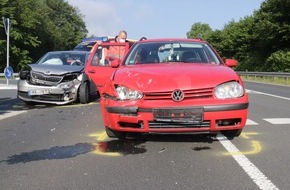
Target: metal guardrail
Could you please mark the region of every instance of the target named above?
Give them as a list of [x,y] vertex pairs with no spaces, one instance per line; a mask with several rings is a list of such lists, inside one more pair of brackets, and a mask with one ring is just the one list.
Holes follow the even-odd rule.
[[[265,76],[272,77],[283,77],[288,78],[290,77],[290,73],[272,72],[252,72],[242,71],[238,71],[236,72],[240,75],[247,76],[263,76],[267,77]],[[0,73],[0,76],[3,77],[5,76],[4,73]],[[18,73],[14,73],[13,76],[18,76]]]
[[266,78],[271,78],[272,82],[274,82],[274,83],[279,79],[277,78],[282,78],[283,81],[284,79],[285,84],[289,84],[290,73],[282,72],[251,72],[241,71],[237,71],[237,72],[240,76],[245,78],[246,80],[248,79],[257,80],[259,79],[266,80]]
[[[19,76],[19,73],[13,73],[13,76],[14,78]],[[0,73],[0,77],[5,77],[4,73]]]
[[[286,84],[289,84],[290,80],[289,81],[290,75],[290,73],[280,72],[253,72],[241,71],[237,71],[237,73],[241,76],[245,77],[245,79],[248,79],[249,77],[253,77],[254,80],[257,80],[259,78],[265,79],[267,77],[272,77],[273,82],[276,82],[274,81],[278,79],[276,78],[284,78]],[[15,73],[13,74],[14,78],[19,76],[19,74],[17,73]],[[0,73],[0,77],[5,77],[4,73]]]

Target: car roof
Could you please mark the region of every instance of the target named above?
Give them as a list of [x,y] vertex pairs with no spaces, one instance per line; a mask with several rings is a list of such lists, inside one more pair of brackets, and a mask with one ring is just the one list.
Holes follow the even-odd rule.
[[69,50],[62,50],[60,51],[50,51],[47,53],[80,53],[80,54],[84,53],[89,54],[89,52],[87,51],[83,51]]
[[199,38],[193,38],[195,39],[189,38],[156,38],[154,39],[147,39],[138,41],[138,43],[149,42],[165,42],[172,41],[187,42],[198,42],[207,43],[207,42]]

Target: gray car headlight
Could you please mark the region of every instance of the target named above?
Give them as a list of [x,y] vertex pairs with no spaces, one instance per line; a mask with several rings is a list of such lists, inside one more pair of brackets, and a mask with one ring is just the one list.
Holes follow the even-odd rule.
[[118,85],[115,88],[116,92],[118,96],[118,99],[123,100],[137,100],[142,98],[143,96],[143,95],[140,91],[128,88],[124,86]]
[[244,90],[242,86],[237,82],[229,82],[220,85],[216,87],[214,91],[214,95],[217,97],[215,98],[222,99],[237,98],[243,96],[244,94]]

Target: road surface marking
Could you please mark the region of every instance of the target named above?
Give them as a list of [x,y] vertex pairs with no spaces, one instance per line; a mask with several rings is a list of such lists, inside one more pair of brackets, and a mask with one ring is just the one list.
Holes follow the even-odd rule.
[[[258,187],[262,190],[278,190],[278,188],[261,172],[245,155],[241,154],[235,154],[231,155],[243,169],[247,174],[253,181],[253,182],[257,184]],[[218,133],[217,138],[219,141],[229,153],[233,153],[233,152],[237,153],[240,152],[238,148],[233,144],[232,144],[230,140],[229,140],[223,135]]]
[[265,93],[257,91],[251,90],[245,90],[249,93],[261,94],[264,95],[274,97],[287,100],[290,100],[290,98],[285,97],[272,94]]
[[26,111],[1,111],[0,109],[0,120],[10,117],[23,113],[28,112]]
[[17,89],[17,85],[8,85],[0,84],[0,89],[3,90],[9,90],[13,89],[13,90]]
[[240,151],[236,152],[228,152],[224,154],[226,155],[249,155],[256,154],[260,152],[261,152],[261,147],[258,141],[252,141],[252,145],[253,149],[249,151],[245,151],[241,152]]
[[247,118],[246,125],[257,125],[259,124],[255,122],[252,120],[248,119]]
[[89,134],[90,137],[96,137],[98,141],[103,141],[108,137],[106,133],[107,132],[103,132],[99,133]]
[[262,120],[264,120],[272,124],[290,124],[290,118],[265,118]]
[[246,139],[247,139],[251,138],[248,136],[258,135],[258,133],[254,132],[242,132],[240,136]]

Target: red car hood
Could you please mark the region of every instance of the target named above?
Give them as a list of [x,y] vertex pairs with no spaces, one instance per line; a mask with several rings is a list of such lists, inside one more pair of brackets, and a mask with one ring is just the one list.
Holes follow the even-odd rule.
[[120,84],[143,91],[165,91],[179,89],[192,89],[214,87],[222,83],[232,80],[239,80],[239,78],[233,69],[223,65],[204,64],[178,63],[167,63],[163,64],[143,64],[131,66],[125,66],[118,68],[114,76],[114,84]]

